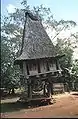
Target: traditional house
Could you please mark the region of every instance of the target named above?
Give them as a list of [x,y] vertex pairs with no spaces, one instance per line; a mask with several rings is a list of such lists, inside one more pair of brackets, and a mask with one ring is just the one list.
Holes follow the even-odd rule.
[[60,81],[62,74],[61,75],[61,70],[59,62],[59,58],[63,57],[58,55],[57,54],[55,48],[46,32],[40,20],[35,16],[31,13],[30,12],[26,12],[25,17],[25,23],[24,27],[22,43],[22,47],[20,56],[16,59],[14,63],[20,65],[21,73],[21,78],[20,76],[21,82],[21,84],[24,86],[27,93],[25,96],[27,100],[30,100],[38,98],[41,99],[42,97],[46,99],[51,99],[51,95],[53,94],[53,83],[59,82],[60,84],[61,80]]

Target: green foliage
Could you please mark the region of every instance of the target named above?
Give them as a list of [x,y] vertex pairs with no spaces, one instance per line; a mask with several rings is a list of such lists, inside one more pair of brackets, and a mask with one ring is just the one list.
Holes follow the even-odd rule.
[[57,43],[55,47],[57,51],[57,53],[61,55],[64,54],[66,55],[64,57],[60,59],[60,62],[61,66],[65,68],[69,68],[69,70],[72,65],[72,59],[73,51],[71,47],[70,46],[70,42],[66,42],[66,41],[61,39],[57,39]]
[[[13,51],[10,51],[10,47],[8,45],[5,41],[6,41],[8,40],[4,37],[2,37],[1,48],[1,87],[3,87],[7,89],[16,88],[17,88],[17,87],[19,84],[19,77],[18,70],[17,70],[17,74],[15,71],[15,68],[16,70],[17,68],[17,67],[14,67],[13,65],[14,59],[14,55]],[[20,68],[18,66],[18,69]]]
[[73,80],[76,80],[74,81],[78,83],[78,60],[75,60],[72,67],[72,74]]
[[71,80],[74,84],[74,85],[73,89],[78,91],[78,60],[75,60],[72,65],[71,74]]
[[[7,89],[7,90],[11,89],[16,88],[19,86],[19,75],[18,71],[19,67],[16,67],[13,65],[15,57],[16,57],[17,53],[15,52],[17,49],[18,48],[16,43],[17,43],[17,40],[16,39],[12,38],[9,38],[11,37],[4,35],[6,34],[2,34],[1,39],[1,87],[3,87]],[[4,31],[7,32],[8,31],[6,27]],[[17,74],[15,71],[17,68]],[[16,42],[14,41],[16,40]],[[9,31],[10,33],[10,30]],[[11,31],[12,33],[12,30]]]

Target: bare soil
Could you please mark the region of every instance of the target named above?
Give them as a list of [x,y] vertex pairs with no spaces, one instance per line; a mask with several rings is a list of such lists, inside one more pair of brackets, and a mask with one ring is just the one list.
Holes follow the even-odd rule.
[[9,112],[1,113],[1,117],[4,118],[45,118],[49,117],[47,118],[58,117],[70,117],[68,118],[77,117],[78,119],[78,92],[73,92],[72,94],[72,91],[69,95],[69,93],[61,94],[53,96],[54,100],[55,98],[55,103],[51,105],[43,106],[38,107],[30,109],[22,109],[18,111],[13,112]]

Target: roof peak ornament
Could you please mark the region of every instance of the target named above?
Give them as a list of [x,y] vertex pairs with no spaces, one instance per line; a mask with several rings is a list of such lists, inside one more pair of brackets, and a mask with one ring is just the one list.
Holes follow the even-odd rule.
[[35,14],[34,14],[29,10],[28,9],[25,13],[25,17],[27,17],[27,14],[32,20],[39,21],[40,20],[38,16]]

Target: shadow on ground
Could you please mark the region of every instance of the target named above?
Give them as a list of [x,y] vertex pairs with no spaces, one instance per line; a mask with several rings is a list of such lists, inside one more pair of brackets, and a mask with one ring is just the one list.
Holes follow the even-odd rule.
[[8,112],[19,111],[19,110],[28,108],[28,105],[24,103],[15,102],[12,102],[8,103],[2,103],[1,106],[1,112],[3,113]]
[[20,102],[16,101],[18,102],[14,102],[2,103],[1,106],[1,113],[10,112],[20,111],[22,109],[29,109],[30,107],[30,109],[42,106],[46,106],[48,104],[46,103],[39,103],[41,102],[33,103],[26,103]]
[[73,93],[70,95],[77,95],[78,97],[78,93]]

